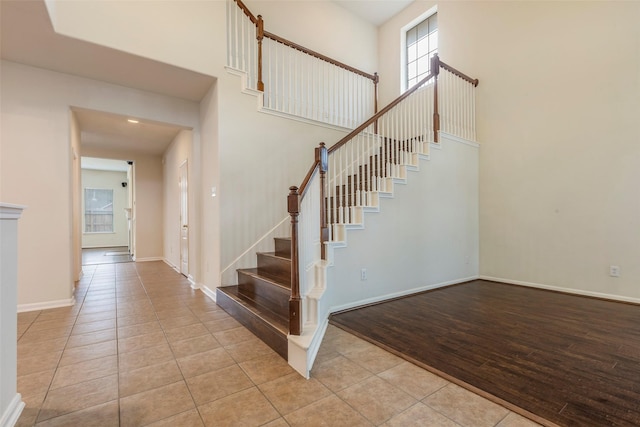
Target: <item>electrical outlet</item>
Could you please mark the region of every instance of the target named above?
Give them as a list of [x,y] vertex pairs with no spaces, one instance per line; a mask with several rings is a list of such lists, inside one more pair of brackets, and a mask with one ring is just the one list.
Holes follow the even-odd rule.
[[621,267],[612,265],[610,266],[609,275],[612,277],[620,277],[620,268]]
[[360,275],[361,281],[363,281],[367,280],[367,272],[366,268],[362,268],[361,271],[361,277]]

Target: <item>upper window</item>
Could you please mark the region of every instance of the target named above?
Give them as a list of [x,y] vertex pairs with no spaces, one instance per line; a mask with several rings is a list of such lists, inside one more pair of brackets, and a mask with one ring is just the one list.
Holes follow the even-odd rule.
[[426,19],[407,31],[406,36],[406,74],[407,88],[410,88],[426,76],[430,71],[430,59],[437,52],[438,44],[438,32],[437,13],[430,16]]
[[85,233],[105,233],[114,231],[113,220],[113,189],[96,189],[84,188],[85,216],[85,225],[84,229]]

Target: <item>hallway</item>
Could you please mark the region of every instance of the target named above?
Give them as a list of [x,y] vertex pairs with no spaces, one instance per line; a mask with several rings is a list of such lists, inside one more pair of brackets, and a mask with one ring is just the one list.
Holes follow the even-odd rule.
[[[169,426],[317,426],[387,425],[392,426],[532,426],[536,424],[347,333],[329,325],[310,380],[303,379],[282,359],[199,291],[193,291],[185,278],[161,262],[93,265],[83,267],[84,275],[76,289],[76,306],[18,314],[18,389],[27,405],[19,421],[19,426]],[[251,399],[251,405],[242,404],[244,399]]]

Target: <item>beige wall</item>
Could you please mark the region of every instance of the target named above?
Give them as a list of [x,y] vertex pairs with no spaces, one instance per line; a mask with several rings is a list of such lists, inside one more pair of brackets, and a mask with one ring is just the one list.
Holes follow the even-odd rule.
[[[640,111],[640,3],[636,2],[442,2],[438,4],[441,56],[443,60],[480,80],[477,92],[478,136],[482,146],[480,158],[480,275],[513,281],[627,298],[640,298],[640,242],[637,231],[640,227],[640,198],[636,197],[640,173],[640,129],[638,122]],[[431,2],[416,2],[406,13],[381,28],[380,36],[397,33],[412,11],[417,13],[431,6]],[[393,62],[398,56],[398,45],[391,42],[380,47],[380,56],[392,59],[389,75],[393,75]],[[621,266],[621,278],[611,278],[608,274],[610,265]]]
[[[39,308],[38,304],[61,305],[72,303],[71,291],[75,275],[73,271],[73,231],[72,170],[73,158],[70,110],[72,106],[114,113],[126,114],[157,121],[198,128],[198,104],[191,102],[8,62],[2,61],[1,135],[0,190],[3,199],[30,206],[21,223],[22,231],[19,237],[19,276],[18,299],[21,309]],[[143,239],[139,236],[138,258],[162,257],[162,159],[158,156],[137,158],[136,188],[139,201],[146,198],[149,203],[138,207],[138,214],[152,219],[139,225],[138,231],[149,238]],[[97,157],[110,157],[105,153],[93,153]],[[127,161],[130,153],[124,153],[122,159]]]
[[83,248],[109,247],[124,246],[128,246],[128,226],[124,209],[128,207],[128,189],[122,187],[121,183],[127,181],[127,172],[103,171],[86,169],[82,169],[82,186],[81,190],[82,206],[81,212],[84,212],[84,189],[88,188],[95,189],[111,189],[113,192],[113,222],[114,228],[112,233],[86,233],[83,228],[82,243]]

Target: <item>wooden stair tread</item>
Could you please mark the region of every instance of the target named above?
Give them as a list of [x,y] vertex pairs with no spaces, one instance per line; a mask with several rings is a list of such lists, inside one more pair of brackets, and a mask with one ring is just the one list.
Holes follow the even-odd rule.
[[290,292],[291,288],[290,283],[283,283],[276,277],[269,275],[260,274],[258,268],[247,268],[243,269],[238,269],[237,271],[260,279],[268,282],[274,286],[281,288],[287,292]]
[[219,291],[224,293],[244,308],[276,329],[285,336],[288,334],[289,325],[288,324],[288,320],[275,313],[268,308],[252,300],[239,292],[237,284],[233,286],[225,286],[218,288]]

